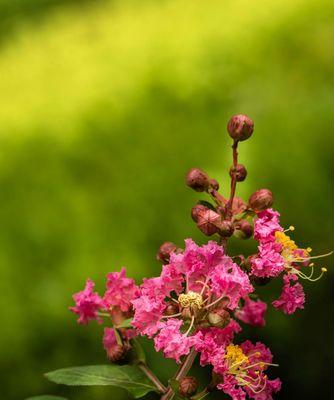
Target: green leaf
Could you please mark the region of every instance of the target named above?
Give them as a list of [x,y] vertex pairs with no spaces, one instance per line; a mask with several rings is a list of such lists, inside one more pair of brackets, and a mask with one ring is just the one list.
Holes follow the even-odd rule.
[[121,387],[125,389],[129,392],[136,398],[143,397],[146,393],[157,390],[156,388],[143,372],[140,368],[134,365],[126,365],[122,366],[114,365],[97,365],[95,366],[90,366],[66,368],[47,373],[46,378],[56,383],[74,386],[79,385],[108,385]]
[[36,396],[30,397],[24,400],[68,400],[63,397],[56,396],[50,395],[39,395],[41,396]]
[[123,321],[119,324],[116,326],[114,327],[119,328],[131,328],[132,326],[132,319],[134,318],[130,318],[128,319],[127,319]]

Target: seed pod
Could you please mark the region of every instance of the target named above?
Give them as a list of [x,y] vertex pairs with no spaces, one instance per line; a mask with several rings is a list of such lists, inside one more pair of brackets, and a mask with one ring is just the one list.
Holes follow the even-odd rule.
[[220,232],[219,232],[221,236],[225,237],[229,237],[233,234],[234,230],[234,227],[232,222],[228,220],[225,220],[221,222],[220,228]]
[[210,179],[209,183],[211,188],[217,191],[219,190],[219,185],[218,181],[214,179]]
[[227,127],[228,132],[231,137],[236,141],[243,141],[247,139],[252,135],[254,127],[254,123],[250,118],[245,115],[241,114],[237,115],[234,115],[229,121]]
[[194,377],[189,376],[182,378],[179,383],[179,392],[182,396],[186,397],[190,397],[196,393],[198,388],[198,383],[196,378]]
[[115,363],[120,361],[124,356],[126,351],[124,346],[123,346],[119,344],[115,344],[113,345],[107,349],[107,356],[110,361]]
[[199,218],[204,215],[208,208],[201,204],[197,204],[192,208],[191,213],[191,215],[192,219],[196,222],[198,222]]
[[209,188],[210,182],[209,176],[203,171],[197,168],[193,168],[187,173],[186,178],[186,185],[198,192],[202,192],[207,190]]
[[219,311],[210,312],[207,317],[209,322],[211,326],[222,328],[226,327],[229,324],[230,320],[230,315],[228,311],[224,310],[217,310]]
[[247,175],[247,171],[244,165],[242,164],[237,164],[235,168],[232,166],[230,169],[229,173],[232,178],[234,173],[235,174],[237,182],[241,182],[245,180]]
[[243,239],[247,239],[253,236],[253,227],[251,223],[247,220],[241,220],[236,223],[235,224],[235,228],[234,235],[238,238]]
[[214,234],[219,232],[221,228],[221,216],[217,213],[215,211],[207,209],[203,214],[199,216],[197,224],[198,227],[205,235],[210,236]]
[[273,196],[271,191],[267,189],[260,189],[255,192],[250,196],[249,201],[249,205],[255,212],[259,212],[271,207],[273,203]]
[[172,253],[177,250],[177,246],[174,243],[170,242],[164,242],[160,247],[156,256],[156,259],[164,264],[168,264],[169,262],[171,253]]
[[179,313],[179,305],[174,302],[170,301],[167,306],[164,312],[164,315],[171,316],[169,315],[174,315],[178,313]]

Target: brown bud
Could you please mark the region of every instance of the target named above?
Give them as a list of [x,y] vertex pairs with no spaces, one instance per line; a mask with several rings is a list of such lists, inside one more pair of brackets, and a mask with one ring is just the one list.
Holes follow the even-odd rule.
[[245,180],[247,175],[247,171],[244,165],[238,163],[234,169],[234,166],[231,167],[229,173],[232,178],[233,176],[233,174],[235,174],[237,182],[241,182]]
[[214,179],[210,179],[210,182],[209,183],[211,188],[217,191],[218,189],[219,191],[219,185],[218,181]]
[[110,361],[115,363],[119,361],[124,357],[126,349],[125,348],[125,347],[119,344],[115,344],[113,345],[107,349],[107,354],[108,358]]
[[196,378],[194,377],[189,376],[181,379],[179,383],[179,392],[182,396],[186,397],[190,397],[196,393],[198,388],[198,383]]
[[156,256],[156,259],[164,264],[168,264],[169,262],[171,253],[175,252],[177,249],[177,247],[174,243],[170,242],[164,242],[160,247]]
[[251,223],[247,220],[240,220],[235,224],[235,228],[234,235],[238,238],[243,239],[247,239],[253,236],[253,227]]
[[220,228],[220,232],[219,232],[221,236],[225,237],[229,237],[233,234],[234,230],[234,227],[232,222],[228,220],[225,220],[221,222]]
[[252,135],[254,127],[254,123],[250,118],[245,115],[241,114],[237,115],[232,116],[228,123],[227,128],[229,135],[236,141],[243,141],[247,139]]
[[272,206],[273,202],[273,196],[271,191],[267,189],[260,189],[252,194],[249,199],[249,205],[255,212],[259,212],[264,210]]
[[204,215],[204,214],[208,209],[208,208],[201,204],[197,204],[192,208],[191,213],[191,215],[192,219],[196,222],[198,222],[199,218]]
[[264,286],[268,284],[271,280],[271,278],[269,277],[255,277],[251,280],[257,285],[260,286]]
[[168,304],[164,312],[164,315],[168,315],[168,316],[177,314],[178,312],[179,314],[179,307],[177,303],[170,301],[172,302],[168,302]]
[[198,227],[205,235],[210,236],[214,234],[219,232],[221,228],[221,217],[219,214],[212,210],[208,209],[203,214],[199,216],[197,224]]
[[227,326],[229,324],[230,320],[230,315],[228,311],[224,310],[217,310],[219,311],[210,312],[207,317],[209,322],[212,326],[223,328]]
[[202,192],[208,189],[209,187],[210,182],[209,177],[205,172],[200,169],[196,168],[193,168],[187,173],[186,178],[186,185],[198,192]]

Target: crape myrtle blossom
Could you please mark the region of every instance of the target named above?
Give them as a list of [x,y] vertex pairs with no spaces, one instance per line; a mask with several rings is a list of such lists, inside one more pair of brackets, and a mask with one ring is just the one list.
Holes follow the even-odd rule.
[[[152,278],[144,278],[139,288],[133,279],[127,278],[125,269],[107,274],[106,291],[102,297],[94,291],[94,282],[88,279],[84,290],[73,295],[75,305],[69,309],[78,315],[78,323],[85,324],[92,320],[105,323],[102,343],[109,361],[115,363],[132,363],[130,370],[137,370],[133,377],[145,374],[163,400],[178,398],[200,400],[214,390],[221,390],[233,400],[271,400],[281,387],[281,380],[268,378],[268,368],[277,365],[272,363],[272,353],[263,343],[237,340],[244,324],[254,327],[264,327],[267,304],[259,299],[256,289],[275,278],[282,279],[283,285],[281,296],[272,302],[273,307],[289,314],[304,308],[305,296],[300,280],[317,281],[327,270],[322,267],[320,275],[314,278],[314,265],[311,260],[324,256],[311,256],[311,248],[300,248],[287,234],[295,228],[284,229],[280,223],[280,214],[271,208],[274,201],[272,192],[265,188],[256,190],[247,201],[236,196],[236,184],[245,180],[247,176],[246,167],[238,161],[238,145],[252,136],[254,124],[250,118],[242,114],[231,117],[227,127],[228,134],[232,138],[233,163],[229,170],[230,184],[221,186],[230,188],[229,193],[220,193],[220,183],[198,168],[192,168],[186,175],[186,185],[197,192],[206,193],[210,201],[201,200],[191,208],[191,217],[204,235],[216,238],[203,245],[198,245],[191,239],[186,239],[184,250],[171,242],[162,243],[157,254],[157,260],[163,264],[160,275]],[[146,336],[153,341],[155,350],[163,353],[164,357],[174,359],[180,366],[166,387],[148,366],[140,346],[140,336]],[[258,245],[256,254],[229,256],[227,252],[230,236],[244,240],[254,238]],[[199,393],[196,378],[187,375],[195,361],[210,372],[211,378],[208,385]]]
[[235,317],[245,323],[253,326],[262,327],[265,325],[265,321],[264,317],[267,309],[267,304],[261,300],[253,301],[247,297],[243,307],[235,311]]
[[[251,258],[251,272],[253,276],[263,278],[276,277],[282,273],[284,273],[283,279],[284,283],[283,290],[280,299],[272,303],[274,307],[282,310],[287,314],[292,314],[298,309],[302,309],[305,299],[303,289],[300,283],[290,284],[290,280],[294,282],[299,278],[311,281],[315,281],[321,278],[323,274],[327,271],[326,268],[321,268],[321,273],[317,278],[313,278],[314,270],[314,264],[309,261],[314,258],[318,258],[323,256],[312,257],[310,254],[311,248],[304,249],[298,247],[294,241],[285,233],[288,231],[293,231],[295,227],[291,226],[285,231],[281,226],[279,220],[279,213],[271,209],[267,209],[258,213],[254,223],[254,238],[258,240],[259,244],[258,248],[259,252],[257,256]],[[301,267],[305,267],[311,270],[308,275],[301,271]]]
[[[208,313],[224,303],[225,308],[232,311],[236,308],[241,298],[254,291],[247,274],[229,257],[225,255],[223,247],[214,242],[199,247],[192,239],[186,239],[185,244],[185,250],[181,253],[172,253],[170,259],[170,263],[164,266],[160,277],[145,280],[140,289],[141,294],[133,301],[135,312],[132,323],[139,333],[151,337],[155,336],[155,348],[164,352],[165,357],[172,358],[179,362],[182,355],[188,354],[192,346],[199,343],[202,333],[194,327],[199,326]],[[163,313],[171,302],[175,304],[175,313],[170,316]]]
[[221,378],[221,383],[217,384],[217,388],[230,395],[233,400],[243,400],[247,398],[258,400],[272,400],[272,394],[280,391],[281,383],[279,379],[270,380],[265,371],[270,366],[276,366],[272,362],[272,355],[269,349],[259,342],[253,344],[248,340],[239,345],[230,344],[223,348],[212,358],[213,371]]

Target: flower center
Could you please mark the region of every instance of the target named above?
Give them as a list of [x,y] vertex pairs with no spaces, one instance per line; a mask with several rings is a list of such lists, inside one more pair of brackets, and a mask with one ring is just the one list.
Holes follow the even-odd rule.
[[237,365],[240,366],[241,364],[248,363],[248,357],[243,353],[242,349],[237,345],[231,344],[226,347],[226,353],[224,357],[228,362],[229,366],[232,368]]
[[181,294],[179,295],[178,300],[179,304],[184,308],[188,307],[192,308],[201,309],[203,304],[203,299],[201,294],[191,291],[187,292],[189,293]]
[[275,237],[277,242],[282,245],[284,251],[292,252],[298,248],[294,241],[287,235],[284,232],[278,231],[275,232]]

